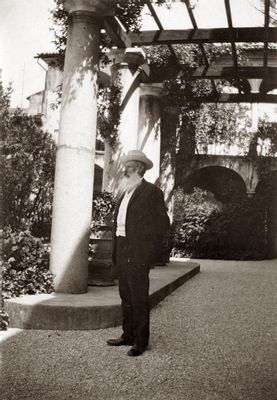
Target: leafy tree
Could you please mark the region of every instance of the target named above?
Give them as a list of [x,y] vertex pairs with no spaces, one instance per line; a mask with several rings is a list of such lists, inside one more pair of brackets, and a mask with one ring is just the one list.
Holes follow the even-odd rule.
[[52,292],[52,275],[49,271],[49,249],[43,242],[42,237],[49,239],[51,222],[51,213],[54,177],[55,144],[49,135],[42,130],[41,118],[37,116],[29,116],[19,108],[11,109],[10,104],[11,87],[4,89],[0,81],[0,135],[1,163],[0,208],[1,212],[0,227],[0,279],[1,283],[0,298],[0,330],[7,329],[9,318],[4,309],[3,299],[24,294]]
[[250,125],[250,119],[247,117],[248,107],[242,104],[224,103],[205,103],[200,105],[192,119],[194,125],[195,131],[196,148],[197,152],[204,151],[208,144],[216,144],[223,145],[226,150],[233,145],[237,145],[237,150],[243,155],[247,154],[252,134],[249,129]]
[[50,232],[52,198],[54,181],[55,151],[55,145],[49,134],[44,132],[42,128],[41,118],[38,116],[30,116],[26,114],[19,108],[12,110],[10,107],[10,98],[11,88],[5,90],[1,86],[0,91],[0,131],[1,149],[2,155],[1,159],[2,209],[2,227],[6,226],[10,226],[15,229],[23,229],[27,227],[31,229],[33,233],[39,236],[49,236]]

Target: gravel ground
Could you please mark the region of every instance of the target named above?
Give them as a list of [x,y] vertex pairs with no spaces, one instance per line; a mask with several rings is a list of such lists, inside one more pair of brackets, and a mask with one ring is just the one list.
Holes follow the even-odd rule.
[[106,339],[120,335],[120,328],[91,331],[47,331],[9,330],[8,335],[2,334],[2,366],[0,396],[1,400],[26,400],[31,399],[52,400],[112,400],[164,400],[277,400],[277,260],[260,262],[200,261],[201,273],[186,283],[157,306],[151,313],[151,339],[150,348],[141,357],[133,358],[126,356],[127,347],[114,348],[106,346]]

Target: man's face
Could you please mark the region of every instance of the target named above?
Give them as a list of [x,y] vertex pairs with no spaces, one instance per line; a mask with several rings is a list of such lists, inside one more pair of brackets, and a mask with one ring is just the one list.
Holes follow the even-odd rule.
[[124,175],[128,177],[130,177],[136,174],[137,174],[138,170],[137,164],[136,163],[132,161],[128,161],[125,165],[125,171]]

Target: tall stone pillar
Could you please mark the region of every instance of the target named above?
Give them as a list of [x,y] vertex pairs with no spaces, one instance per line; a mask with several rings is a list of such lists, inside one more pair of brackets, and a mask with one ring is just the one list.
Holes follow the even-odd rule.
[[256,134],[258,129],[259,110],[259,103],[251,103],[251,130],[253,134]]
[[140,93],[139,87],[141,80],[139,67],[145,62],[145,55],[141,48],[131,48],[129,49],[117,49],[110,52],[109,57],[111,64],[111,76],[112,82],[118,84],[121,89],[121,97],[122,107],[120,119],[120,123],[118,129],[118,140],[112,149],[108,143],[106,143],[105,163],[103,177],[103,190],[106,190],[117,193],[117,187],[121,174],[121,167],[119,158],[130,150],[138,148],[139,99]]
[[145,176],[148,181],[155,183],[158,181],[160,174],[160,162],[161,140],[161,109],[160,98],[164,87],[160,84],[140,84],[140,102],[139,117],[138,140],[138,149],[144,152],[153,162],[153,167],[151,170],[147,171]]
[[160,182],[160,186],[164,193],[165,201],[166,205],[168,209],[168,214],[172,223],[173,219],[174,197],[175,180],[176,170],[176,156],[177,134],[177,130],[179,122],[179,114],[178,109],[174,107],[163,111],[161,115],[161,161]]
[[69,13],[69,22],[67,46],[65,58],[59,137],[57,152],[54,193],[50,267],[54,277],[55,292],[72,293],[83,293],[87,291],[88,268],[88,249],[90,225],[91,221],[96,132],[97,104],[97,75],[99,56],[99,39],[100,33],[99,18],[107,12],[109,0],[65,0],[64,5]]

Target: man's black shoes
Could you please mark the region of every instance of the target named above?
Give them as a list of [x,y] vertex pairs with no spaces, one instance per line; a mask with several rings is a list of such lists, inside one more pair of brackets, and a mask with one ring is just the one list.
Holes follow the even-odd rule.
[[128,339],[128,340],[121,337],[116,339],[111,339],[107,340],[107,344],[111,346],[124,346],[133,345],[134,343],[135,342],[131,339]]
[[145,348],[143,349],[139,349],[135,346],[133,346],[127,353],[128,356],[134,357],[142,355],[145,350]]
[[132,339],[125,339],[121,337],[120,338],[112,339],[107,340],[107,344],[110,346],[129,346],[129,345],[133,346],[127,353],[128,356],[135,357],[139,356],[147,349],[145,348],[139,348],[135,345],[134,344],[134,340]]

